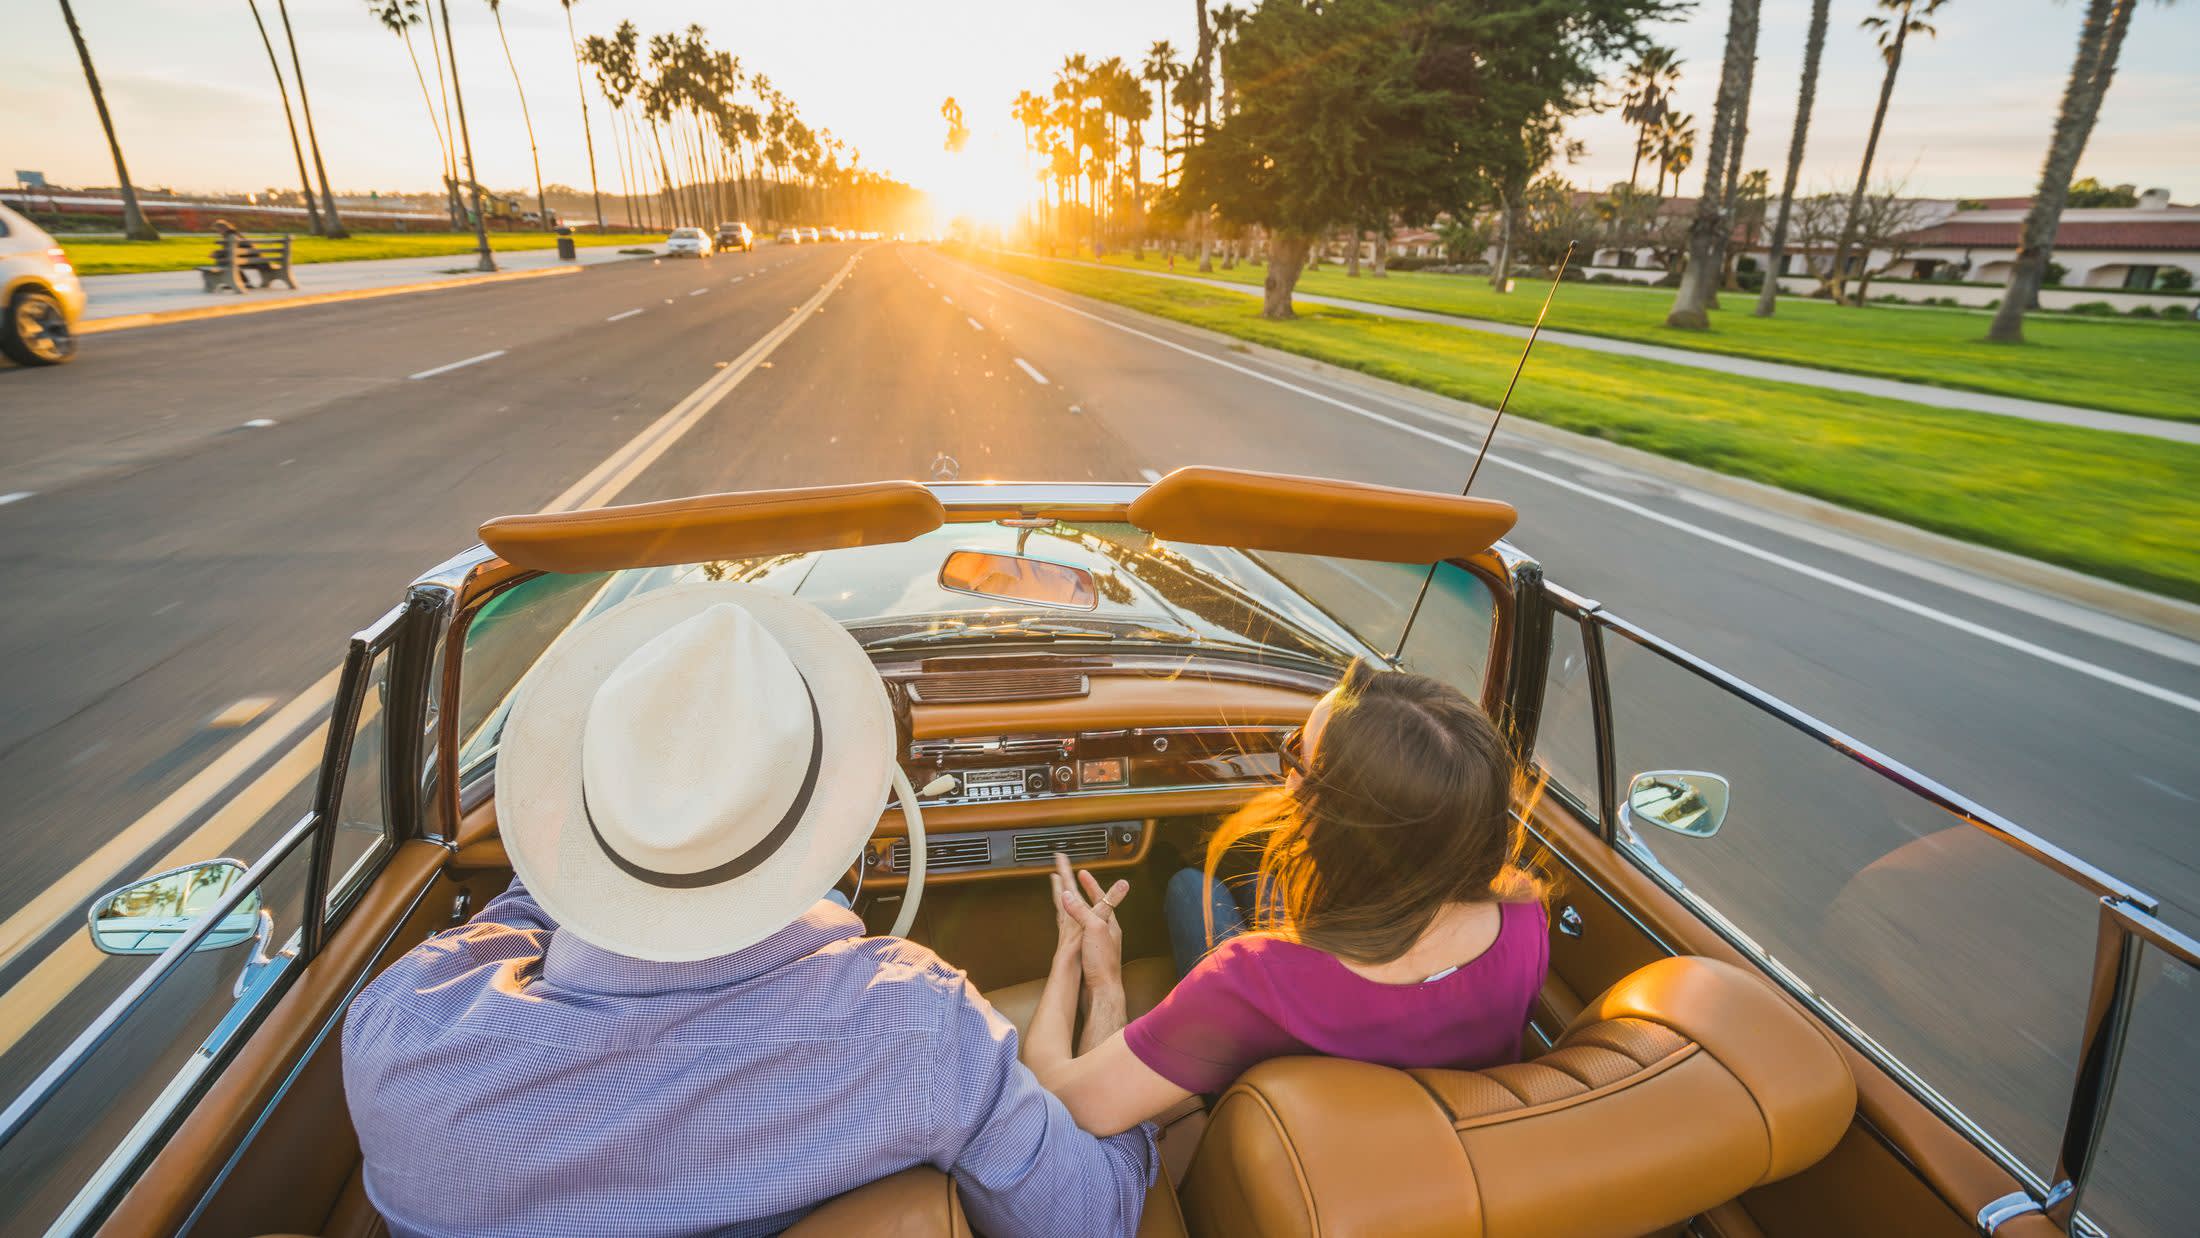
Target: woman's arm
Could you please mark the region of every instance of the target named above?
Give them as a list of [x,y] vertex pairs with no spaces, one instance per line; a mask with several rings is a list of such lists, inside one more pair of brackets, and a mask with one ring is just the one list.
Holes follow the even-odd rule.
[[1104,1138],[1132,1128],[1162,1114],[1192,1094],[1152,1070],[1131,1051],[1120,1028],[1090,1051],[1063,1063],[1050,1075],[1040,1074],[1040,1079],[1063,1103],[1079,1126],[1090,1134]]

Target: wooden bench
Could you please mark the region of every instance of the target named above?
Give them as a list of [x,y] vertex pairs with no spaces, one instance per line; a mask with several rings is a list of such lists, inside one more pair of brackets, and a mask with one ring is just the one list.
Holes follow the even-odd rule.
[[253,238],[237,233],[227,233],[210,256],[212,264],[196,268],[204,283],[204,291],[230,290],[241,293],[248,289],[246,275],[254,270],[261,274],[260,288],[270,288],[278,278],[293,289],[297,288],[292,271],[292,237],[287,234],[273,237]]

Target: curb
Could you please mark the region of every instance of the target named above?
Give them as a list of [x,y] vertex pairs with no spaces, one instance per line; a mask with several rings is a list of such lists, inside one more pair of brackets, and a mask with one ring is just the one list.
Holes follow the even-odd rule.
[[[1847,533],[1893,550],[1993,582],[2025,590],[2190,641],[2200,642],[2200,606],[2017,554],[1972,543],[1818,499],[1516,416],[1505,430],[1595,460],[1798,521]],[[1342,386],[1362,388],[1435,415],[1467,423],[1469,415],[1487,419],[1492,409],[1322,361],[1274,349],[1233,336],[1048,286],[1051,292],[1085,301],[1255,357],[1279,367],[1309,373]]]
[[155,325],[272,312],[289,309],[429,291],[579,273],[582,263],[518,271],[487,273],[381,287],[304,294],[275,300],[241,301],[233,305],[206,306],[131,314],[84,320],[75,328],[78,335],[98,334]]

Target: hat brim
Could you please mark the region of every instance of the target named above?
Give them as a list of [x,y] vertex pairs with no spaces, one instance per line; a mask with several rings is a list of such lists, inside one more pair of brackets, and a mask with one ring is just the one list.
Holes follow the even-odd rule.
[[[565,634],[530,670],[516,695],[499,743],[496,782],[500,830],[517,876],[559,927],[604,950],[647,961],[692,961],[726,954],[756,943],[793,921],[825,894],[858,859],[884,807],[892,770],[895,727],[883,685],[863,649],[843,627],[809,604],[753,585],[715,582],[673,586],[629,599]],[[806,811],[784,844],[755,867],[720,884],[672,890],[630,877],[606,854],[590,828],[583,808],[581,742],[590,703],[599,685],[636,649],[680,622],[720,603],[740,606],[768,630],[795,663],[815,700],[823,738],[822,774]],[[805,702],[769,702],[801,709]]]

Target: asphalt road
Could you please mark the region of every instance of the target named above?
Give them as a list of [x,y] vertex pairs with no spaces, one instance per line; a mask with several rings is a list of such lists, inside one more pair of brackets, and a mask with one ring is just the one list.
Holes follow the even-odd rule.
[[[466,545],[483,517],[543,507],[803,306],[846,266],[841,284],[729,396],[616,494],[628,502],[706,491],[935,475],[944,455],[965,479],[1138,480],[1190,462],[1319,473],[1448,491],[1462,483],[1482,423],[1010,279],[917,246],[771,248],[702,262],[613,264],[572,276],[96,336],[68,368],[0,371],[0,495],[29,494],[0,508],[0,823],[0,1008],[0,1094],[11,1095],[128,976],[134,964],[84,958],[78,916],[88,895],[204,838],[251,855],[303,804],[303,731],[346,636],[395,603],[408,579]],[[1973,585],[1506,430],[1476,488],[1520,507],[1515,542],[1561,582],[2161,896],[2174,923],[2200,923],[2200,650]],[[1782,920],[1770,875],[1834,882],[1932,827],[1870,781],[1640,657],[1617,657],[1622,763],[1721,769],[1721,752],[1797,776],[1773,789],[1738,772],[1731,858],[1677,852],[1668,861],[1788,955],[1808,958],[1822,930]],[[2011,1084],[1957,1099],[2018,1126],[2055,1111],[2067,1074],[2028,1078],[2074,1042],[2091,942],[2087,908],[1986,855],[1969,889],[1924,892],[1939,920],[1871,923],[1994,983],[1944,994],[1943,1026],[2014,1016]],[[1828,982],[1859,1009],[1892,999],[1868,974]],[[213,792],[246,770],[260,798],[239,807]],[[2165,1018],[2187,1018],[2200,1004],[2166,977]],[[2030,997],[2012,1007],[1996,994],[2005,972],[2033,978]],[[69,1110],[128,1110],[110,1093]],[[2040,1161],[2036,1130],[2018,1149]]]

